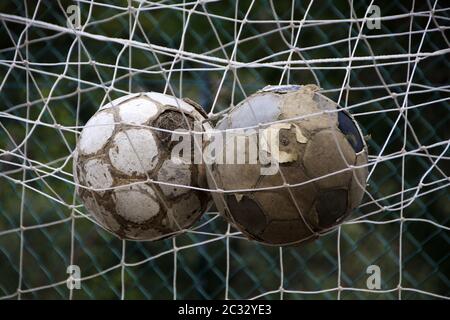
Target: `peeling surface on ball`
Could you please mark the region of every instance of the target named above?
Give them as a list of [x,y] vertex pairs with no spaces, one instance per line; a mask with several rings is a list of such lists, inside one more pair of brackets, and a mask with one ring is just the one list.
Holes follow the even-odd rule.
[[143,223],[155,216],[159,213],[160,207],[153,189],[146,185],[141,184],[118,188],[114,192],[114,196],[116,204],[116,212],[126,220],[136,223]]
[[279,143],[278,147],[279,149],[278,162],[281,163],[293,162],[300,158],[301,158],[301,151],[304,147],[297,139],[297,134],[294,126],[287,127],[279,130]]
[[[85,182],[89,188],[90,187],[95,189],[108,188],[113,185],[113,178],[110,173],[108,164],[99,159],[92,159],[87,161],[85,165],[84,164]],[[103,195],[104,192],[105,191],[96,191]]]
[[154,168],[158,161],[158,147],[151,131],[146,129],[129,129],[127,130],[118,132],[113,139],[113,143],[109,151],[109,157],[112,164],[115,168],[124,173],[129,175],[136,174],[144,174]]
[[[317,178],[333,174],[313,182],[321,188],[331,188],[340,186],[349,182],[351,175],[351,171],[348,166],[353,164],[355,160],[355,155],[354,151],[348,142],[342,134],[336,130],[322,130],[315,134],[307,144],[303,160],[307,173],[310,178]],[[339,173],[334,173],[344,169],[348,169]]]
[[124,103],[119,106],[119,114],[122,121],[126,123],[133,124],[143,124],[152,118],[158,113],[158,109],[156,105],[152,101],[148,99],[143,97],[139,97],[139,98],[124,102]]
[[165,196],[172,198],[179,196],[186,193],[190,191],[189,187],[191,184],[191,166],[180,158],[174,158],[165,160],[162,165],[158,172],[157,176],[157,180],[159,181],[176,184],[182,186],[174,186],[159,184],[159,186]]
[[[337,116],[335,111],[336,109],[335,105],[326,103],[322,98],[315,102],[314,97],[318,96],[314,91],[303,89],[297,92],[287,93],[283,102],[281,119],[301,118],[297,120],[293,120],[295,124],[300,121],[302,127],[308,131],[312,131],[320,129],[332,128],[336,126],[337,122]],[[328,113],[323,113],[326,111],[331,111]]]
[[90,154],[98,152],[106,143],[113,133],[115,125],[114,124],[114,118],[113,114],[105,111],[96,114],[87,122],[81,134],[79,142],[80,151],[84,154]]

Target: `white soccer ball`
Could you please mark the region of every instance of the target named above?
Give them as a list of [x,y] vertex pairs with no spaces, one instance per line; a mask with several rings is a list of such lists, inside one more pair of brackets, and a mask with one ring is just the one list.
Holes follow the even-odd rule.
[[193,156],[172,156],[172,150],[177,142],[172,140],[172,131],[181,129],[190,130],[209,129],[208,125],[203,123],[206,116],[201,107],[189,100],[184,100],[160,93],[151,92],[132,94],[119,98],[104,106],[88,121],[81,134],[74,155],[74,179],[77,186],[77,193],[87,209],[103,227],[122,238],[140,240],[155,240],[174,235],[192,226],[207,209],[210,203],[210,195],[206,192],[193,189],[191,187],[206,187],[205,171],[202,166],[194,163]]

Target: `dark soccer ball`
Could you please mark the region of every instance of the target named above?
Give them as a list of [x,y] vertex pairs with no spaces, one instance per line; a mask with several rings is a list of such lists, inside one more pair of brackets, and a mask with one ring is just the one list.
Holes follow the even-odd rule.
[[[247,129],[231,131],[247,142],[247,148],[234,148],[232,156],[251,158],[250,142],[262,139],[261,131],[255,132],[255,127],[259,126],[267,131],[273,129],[278,131],[278,154],[277,158],[279,169],[275,174],[261,174],[261,170],[267,167],[267,163],[230,163],[223,156],[230,148],[217,149],[208,176],[208,184],[211,189],[221,189],[229,192],[213,193],[213,199],[219,211],[238,229],[249,238],[270,245],[293,245],[314,239],[340,224],[360,203],[364,195],[367,176],[367,147],[357,123],[347,111],[339,108],[337,104],[318,92],[318,88],[312,84],[303,86],[269,86],[247,98],[229,111],[217,124],[215,129],[226,130],[242,128]],[[258,161],[274,152],[269,148],[262,149],[259,144]]]

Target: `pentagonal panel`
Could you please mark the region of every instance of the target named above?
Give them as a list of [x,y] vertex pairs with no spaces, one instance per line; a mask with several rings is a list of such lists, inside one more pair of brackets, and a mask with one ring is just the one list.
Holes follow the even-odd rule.
[[154,168],[158,161],[158,148],[151,131],[146,129],[128,129],[117,133],[114,137],[112,145],[109,151],[109,157],[112,165],[118,170],[128,175],[137,174],[144,174]]
[[107,111],[103,111],[94,115],[86,124],[81,134],[79,142],[79,146],[81,153],[86,155],[98,152],[106,143],[113,133],[114,129],[114,118],[113,114]]

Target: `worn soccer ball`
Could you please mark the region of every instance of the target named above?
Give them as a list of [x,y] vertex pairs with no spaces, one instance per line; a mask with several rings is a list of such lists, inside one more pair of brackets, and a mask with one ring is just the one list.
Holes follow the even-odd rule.
[[[226,192],[213,192],[214,202],[221,213],[238,229],[249,238],[270,245],[295,245],[315,239],[340,224],[360,203],[363,197],[368,173],[367,166],[367,147],[357,123],[347,111],[339,108],[337,104],[318,92],[318,87],[313,85],[303,86],[269,86],[247,98],[229,111],[216,125],[216,129],[239,136],[247,143],[242,147],[227,148],[236,142],[227,138],[222,151],[215,146],[215,156],[212,157],[208,182],[210,189],[221,189]],[[258,144],[258,162],[250,163],[251,153],[250,142],[263,139],[269,140],[267,133],[277,131],[277,150],[273,149],[273,144]],[[271,162],[261,160],[273,155],[279,169],[265,174],[261,169],[269,169]],[[227,161],[232,153],[237,157],[245,157],[246,162],[238,164]],[[259,127],[264,129],[255,132]]]
[[115,100],[101,108],[87,123],[82,132],[74,153],[74,180],[78,184],[77,193],[85,206],[102,226],[121,238],[140,240],[155,240],[165,238],[178,233],[193,225],[207,209],[211,201],[209,193],[196,190],[189,187],[206,187],[205,169],[200,165],[196,165],[188,155],[178,157],[170,154],[177,141],[172,141],[172,130],[203,130],[205,124],[198,125],[207,117],[201,107],[189,100],[183,100],[159,93],[151,92],[128,95]]

